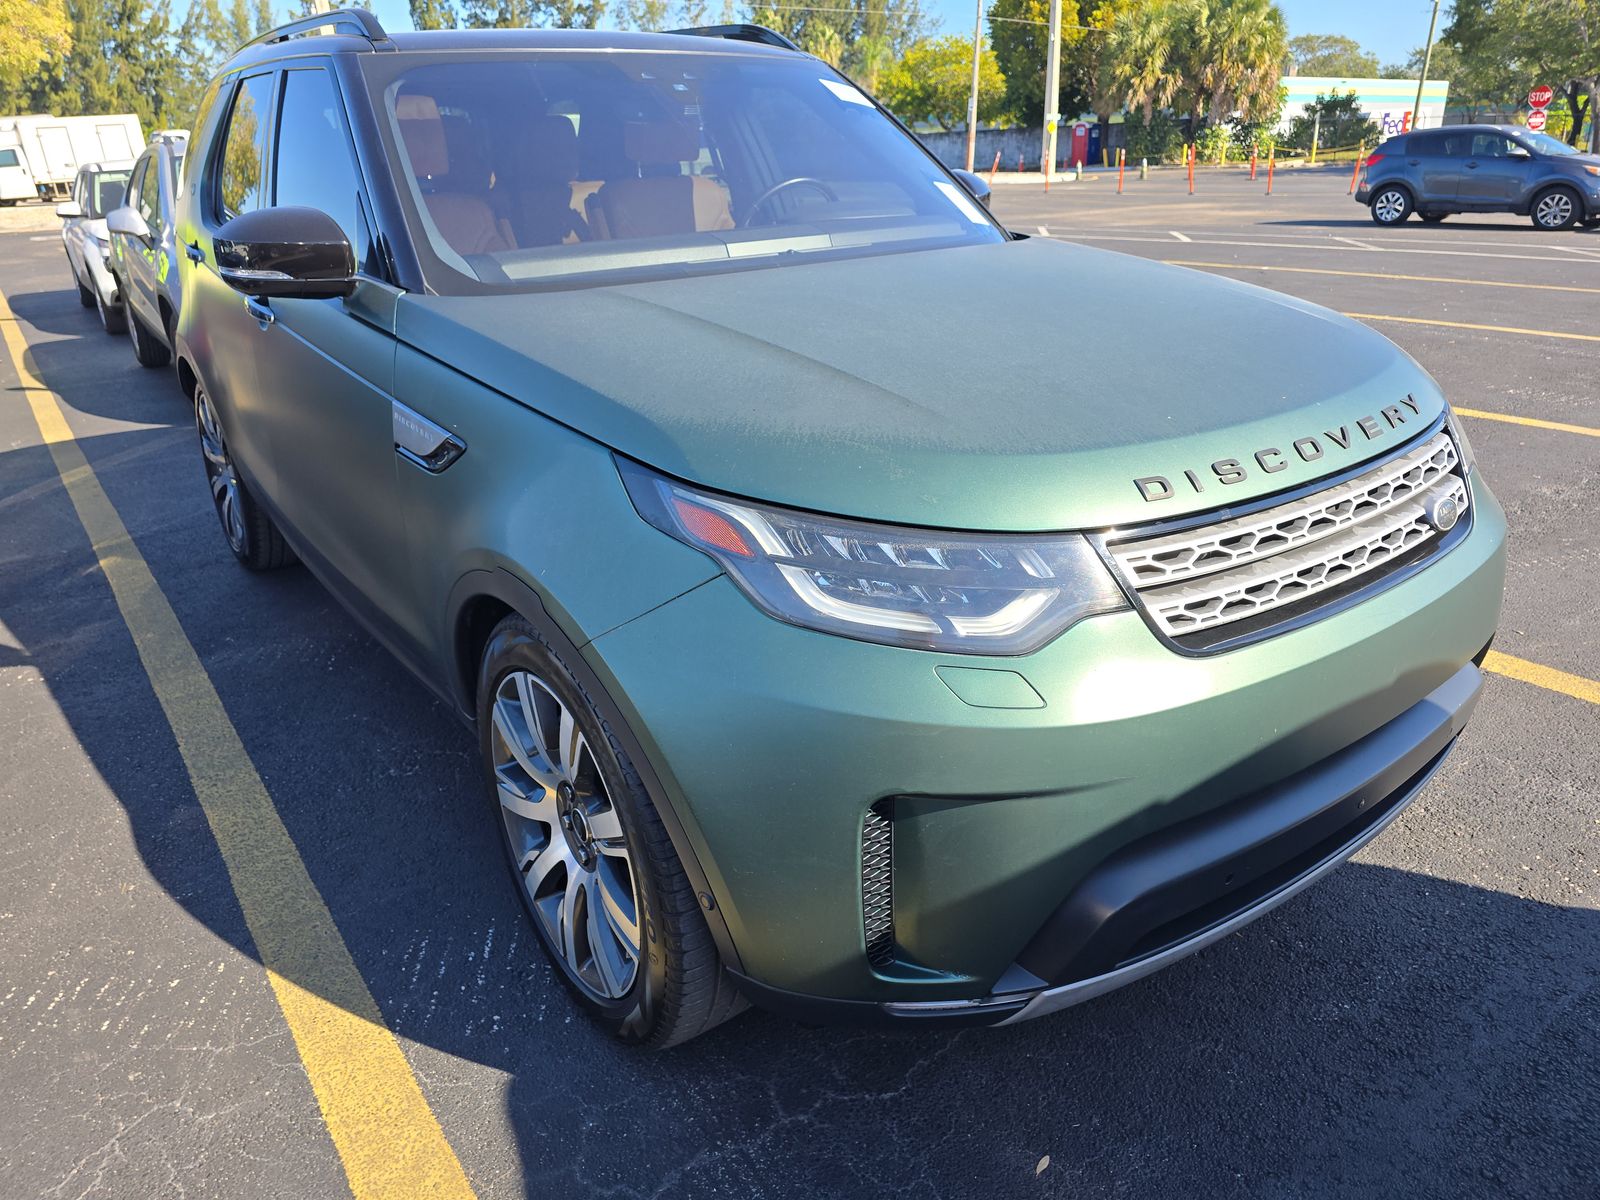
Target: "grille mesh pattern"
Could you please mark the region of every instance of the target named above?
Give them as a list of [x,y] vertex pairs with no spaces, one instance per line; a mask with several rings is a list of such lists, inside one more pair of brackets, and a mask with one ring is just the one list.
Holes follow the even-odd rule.
[[1457,512],[1465,515],[1469,497],[1455,445],[1443,430],[1427,442],[1364,473],[1325,490],[1249,514],[1177,532],[1110,541],[1107,550],[1149,617],[1169,637],[1205,636],[1217,628],[1317,598],[1361,577],[1380,578],[1387,566],[1442,537],[1428,517],[1446,499],[1454,502]]
[[863,825],[862,848],[862,895],[865,942],[869,961],[876,966],[886,965],[894,959],[892,833],[892,821],[884,814],[874,809],[867,811]]

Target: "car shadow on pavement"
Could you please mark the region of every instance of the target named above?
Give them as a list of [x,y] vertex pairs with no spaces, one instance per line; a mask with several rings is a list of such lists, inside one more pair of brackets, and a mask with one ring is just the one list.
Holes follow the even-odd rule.
[[[1600,1174],[1593,1131],[1600,1049],[1600,915],[1376,865],[1350,865],[1262,921],[1151,979],[1067,1013],[1013,1028],[959,1032],[811,1029],[755,1011],[673,1052],[623,1050],[584,1020],[541,955],[504,869],[472,737],[300,569],[256,576],[236,567],[217,529],[193,446],[156,428],[83,438],[84,449],[180,619],[389,1025],[402,1040],[434,1108],[483,1196],[986,1197],[1025,1195],[1581,1194]],[[257,956],[173,740],[63,489],[47,486],[54,467],[43,447],[0,452],[0,500],[32,486],[32,498],[0,511],[0,618],[37,671],[95,769],[126,812],[143,865],[190,917],[247,956]],[[35,348],[36,370],[74,406],[128,421],[188,420],[169,373],[143,372],[131,386],[84,393],[106,371],[96,346],[70,337]],[[15,301],[39,329],[69,328],[66,294]]]

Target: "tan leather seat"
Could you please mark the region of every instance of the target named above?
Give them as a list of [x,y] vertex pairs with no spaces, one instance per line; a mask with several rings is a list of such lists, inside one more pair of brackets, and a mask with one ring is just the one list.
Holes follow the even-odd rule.
[[454,173],[443,121],[433,97],[406,93],[396,100],[396,114],[401,134],[431,220],[449,246],[461,255],[506,251],[512,244],[488,201],[489,176],[486,167],[481,173],[481,179],[465,179],[465,174],[479,174],[470,168],[465,149]]
[[698,131],[690,124],[674,121],[630,122],[624,128],[624,149],[627,159],[637,167],[641,177],[607,181],[586,203],[594,236],[614,239],[656,237],[734,228],[728,191],[719,181],[708,177],[682,174],[684,165],[697,159],[700,151]]
[[581,200],[576,197],[574,185],[578,169],[578,146],[576,132],[570,120],[562,115],[535,117],[523,127],[521,141],[508,169],[511,195],[510,222],[518,247],[545,246],[581,240],[588,232]]

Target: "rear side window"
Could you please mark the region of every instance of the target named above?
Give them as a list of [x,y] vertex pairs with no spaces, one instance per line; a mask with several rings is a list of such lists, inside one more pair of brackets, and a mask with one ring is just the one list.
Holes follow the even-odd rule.
[[125,199],[123,203],[142,212],[141,197],[146,185],[145,183],[147,172],[148,159],[141,159],[134,168]]
[[320,68],[287,70],[283,77],[282,99],[275,145],[275,206],[302,206],[317,209],[331,216],[346,233],[358,262],[365,261],[365,226],[360,213],[358,176],[348,137],[343,107],[330,74]]
[[146,159],[141,170],[143,183],[140,189],[137,205],[138,211],[154,234],[159,235],[163,225],[160,207],[160,187],[158,174],[150,168],[155,159]]
[[1410,153],[1415,156],[1428,157],[1464,158],[1469,155],[1471,136],[1463,133],[1433,132],[1410,137]]
[[264,165],[273,76],[269,73],[244,78],[238,86],[225,133],[218,180],[218,207],[224,220],[264,206]]

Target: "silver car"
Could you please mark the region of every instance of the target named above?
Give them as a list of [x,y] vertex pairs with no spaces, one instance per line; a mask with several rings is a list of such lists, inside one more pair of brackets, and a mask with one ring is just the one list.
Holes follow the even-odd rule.
[[141,366],[160,367],[170,362],[172,338],[181,299],[174,214],[176,192],[187,142],[186,135],[165,132],[156,136],[134,165],[123,206],[110,213],[107,221],[112,244],[111,265],[124,299],[135,356]]
[[62,220],[61,235],[80,301],[86,307],[95,308],[107,333],[120,334],[125,328],[122,300],[109,265],[110,255],[106,214],[121,204],[132,167],[131,162],[87,164],[79,169],[73,183],[70,199],[56,206],[55,212]]

